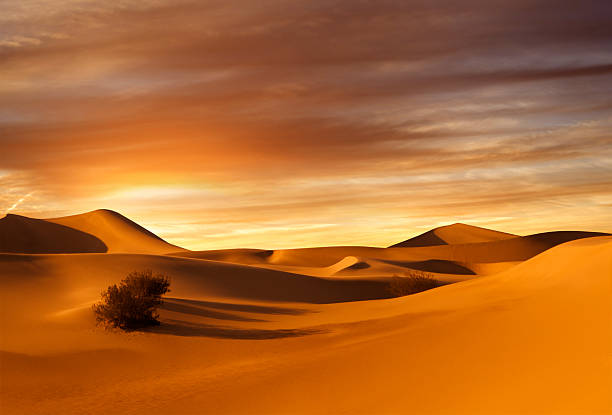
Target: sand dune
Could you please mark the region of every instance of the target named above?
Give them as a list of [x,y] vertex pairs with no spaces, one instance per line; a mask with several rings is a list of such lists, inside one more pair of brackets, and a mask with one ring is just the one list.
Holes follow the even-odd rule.
[[[254,250],[207,251],[176,253],[170,255],[188,258],[209,259],[215,258],[218,262],[237,263],[254,267],[277,270],[286,272],[319,277],[343,277],[365,279],[375,277],[381,277],[404,276],[415,270],[425,271],[430,273],[441,282],[455,282],[463,280],[468,276],[477,274],[472,270],[452,261],[439,260],[409,261],[399,261],[376,259],[380,248],[373,248],[361,247],[359,252],[372,253],[374,257],[365,257],[347,256],[328,266],[321,265],[318,261],[313,261],[314,265],[287,265],[282,263],[271,263],[266,261],[274,251]],[[483,266],[478,269],[484,274],[491,273],[491,269],[497,264],[490,264],[491,268]],[[342,252],[344,247],[319,248],[324,251],[328,250]],[[502,264],[504,269],[513,264]],[[298,263],[307,264],[307,258]],[[401,255],[402,260],[411,256]],[[345,249],[352,249],[350,246]]]
[[[571,414],[608,413],[612,410],[610,356],[612,348],[611,280],[612,276],[612,239],[606,238],[596,241],[584,240],[555,248],[501,275],[448,286],[402,299],[382,301],[395,316],[383,316],[370,309],[367,314],[371,318],[378,315],[378,320],[331,328],[331,330],[352,330],[317,359],[305,357],[290,370],[301,374],[291,382],[282,382],[291,371],[286,367],[259,380],[275,390],[282,400],[273,404],[270,400],[257,399],[252,392],[247,397],[257,402],[254,410],[265,412],[321,411],[355,413],[427,413],[462,414],[485,413]],[[299,391],[306,390],[318,397],[316,403],[302,396]],[[588,279],[576,278],[580,275],[588,275]]]
[[279,250],[240,249],[213,251],[191,252],[166,242],[146,229],[115,212],[102,209],[78,215],[42,220],[10,215],[0,221],[0,252],[27,253],[60,253],[93,252],[159,254],[204,259],[276,269],[294,273],[318,276],[334,275],[327,269],[349,257],[363,258],[366,265],[369,260],[377,260],[377,267],[369,267],[368,275],[380,272],[379,276],[389,275],[391,269],[388,265],[446,274],[490,274],[510,267],[560,243],[575,239],[603,235],[589,232],[553,232],[523,237],[462,224],[457,224],[438,228],[389,248],[357,247],[331,247]]
[[[479,231],[490,240],[465,243],[466,238],[447,238],[444,244],[393,248],[331,247],[269,251],[250,249],[193,252],[178,250],[114,212],[99,211],[46,221],[13,216],[0,220],[1,247],[17,253],[0,253],[0,365],[0,413],[5,414],[91,413],[174,414],[224,413],[281,414],[345,413],[368,414],[602,414],[611,412],[612,288],[612,236],[586,232],[557,232],[510,238]],[[161,326],[132,334],[95,328],[91,304],[99,299],[101,289],[139,268],[170,274],[172,290],[161,310]],[[423,293],[388,299],[387,278],[415,269],[426,270],[448,284]],[[72,253],[85,247],[101,253]],[[36,252],[70,252],[70,255]]]
[[351,256],[347,256],[341,260],[336,263],[329,266],[330,267],[325,267],[325,272],[329,275],[333,275],[343,270],[349,269],[353,268],[353,269],[357,268],[362,269],[371,268],[371,265],[357,257]]
[[451,261],[437,260],[413,261],[405,261],[379,260],[368,258],[362,258],[350,256],[330,266],[322,268],[326,275],[343,275],[347,276],[354,275],[402,275],[408,273],[412,270],[423,271],[434,274],[474,275],[476,274],[471,270]]
[[[497,240],[488,242],[397,248],[381,248],[354,246],[345,246],[291,249],[267,251],[259,250],[225,250],[177,253],[172,255],[232,262],[296,272],[311,275],[331,275],[323,269],[328,269],[348,257],[362,258],[366,262],[373,260],[393,265],[436,273],[477,274],[486,275],[502,271],[560,244],[571,240],[608,235],[604,233],[572,231],[558,231]],[[378,268],[371,267],[364,272],[371,274]],[[388,275],[384,272],[378,275]]]
[[179,251],[183,251],[184,249],[168,243],[156,235],[118,213],[110,210],[102,209],[78,215],[50,219],[46,219],[51,222],[67,226],[94,235],[103,241],[108,247],[108,252],[113,253],[137,253],[160,254]]
[[0,220],[0,252],[31,253],[62,253],[85,252],[106,252],[108,248],[102,240],[88,233],[65,226],[38,219],[33,219],[17,215],[9,214]]
[[184,249],[168,243],[154,234],[118,213],[108,210],[102,209],[78,215],[48,219],[34,219],[16,215],[8,215],[0,221],[0,252],[29,253],[86,253],[91,252],[164,254],[171,252],[180,252]]
[[[3,278],[13,278],[30,273],[29,269],[33,266],[44,271],[45,275],[54,277],[53,283],[66,283],[76,290],[89,292],[92,298],[98,297],[101,288],[119,280],[133,270],[150,269],[171,276],[173,294],[195,298],[206,297],[211,298],[220,297],[238,299],[316,303],[342,302],[389,297],[384,281],[375,278],[369,279],[355,279],[347,278],[340,280],[315,277],[256,267],[212,261],[162,256],[131,254],[85,254],[65,256],[53,255],[22,255],[0,254],[1,274]],[[77,281],[64,281],[65,276],[83,276]]]
[[267,263],[267,259],[274,251],[270,250],[254,249],[223,249],[221,250],[191,251],[181,251],[168,253],[168,255],[184,257],[234,263],[249,265],[256,264],[263,264]]
[[[232,273],[219,274],[229,265],[207,261],[143,255],[95,254],[69,255],[3,255],[2,278],[2,327],[11,331],[11,336],[2,338],[3,384],[2,413],[50,413],[61,407],[63,413],[265,413],[495,413],[570,414],[607,413],[612,407],[609,390],[612,380],[610,368],[611,332],[612,237],[599,237],[562,244],[499,275],[475,279],[402,298],[327,304],[291,303],[250,299],[243,293],[214,291],[200,281],[200,267],[210,267],[221,281]],[[93,329],[88,304],[97,298],[96,288],[141,261],[174,269],[177,284],[162,312],[163,325],[146,334],[126,335]],[[273,291],[279,272],[242,266],[244,283],[256,278]],[[98,270],[84,279],[85,270]]]
[[407,240],[393,245],[390,247],[416,247],[473,243],[494,241],[512,238],[518,236],[511,234],[460,223],[454,223],[456,224],[439,227]]

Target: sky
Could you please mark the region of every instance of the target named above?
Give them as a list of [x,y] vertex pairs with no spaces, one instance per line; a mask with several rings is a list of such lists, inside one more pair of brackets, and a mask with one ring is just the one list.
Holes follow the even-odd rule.
[[610,1],[405,0],[401,1],[323,0],[293,1],[73,0],[2,0],[0,19],[0,215],[10,213],[39,218],[56,217],[105,208],[122,213],[169,241],[193,250],[247,247],[278,248],[334,245],[388,246],[437,226],[459,222],[520,234],[557,230],[612,231],[612,5]]

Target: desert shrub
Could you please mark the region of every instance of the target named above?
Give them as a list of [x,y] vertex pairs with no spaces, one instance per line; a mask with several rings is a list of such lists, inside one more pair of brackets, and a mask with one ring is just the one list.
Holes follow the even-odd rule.
[[97,323],[105,326],[130,330],[159,324],[158,315],[155,310],[163,303],[161,296],[169,291],[170,280],[167,276],[159,274],[154,276],[151,270],[133,272],[123,279],[118,286],[114,284],[108,287],[106,291],[102,291],[102,301],[93,305],[93,310],[96,316]]
[[388,287],[390,293],[395,296],[403,296],[420,292],[435,288],[441,285],[433,276],[434,275],[421,271],[413,270],[408,272],[406,276],[401,277],[396,275],[392,277]]

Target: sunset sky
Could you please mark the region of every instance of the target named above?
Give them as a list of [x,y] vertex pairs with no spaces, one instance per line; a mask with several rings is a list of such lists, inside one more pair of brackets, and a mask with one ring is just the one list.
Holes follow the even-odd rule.
[[144,0],[101,1],[79,0],[4,0],[0,17],[0,211],[45,219],[108,207],[125,215],[171,242],[193,250],[238,247],[278,248],[329,245],[389,245],[439,225],[461,222],[519,234],[556,230],[612,231],[612,1],[439,0],[405,1],[314,0],[302,1],[253,0],[219,1]]

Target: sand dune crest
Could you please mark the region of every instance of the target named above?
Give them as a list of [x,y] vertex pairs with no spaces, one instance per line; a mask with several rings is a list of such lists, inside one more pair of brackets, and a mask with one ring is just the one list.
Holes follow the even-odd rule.
[[391,247],[419,247],[443,245],[464,244],[469,243],[488,242],[512,238],[518,236],[511,234],[492,230],[465,224],[459,223],[455,224],[439,227],[407,240],[390,246]]
[[108,248],[102,240],[89,233],[66,226],[39,219],[35,219],[9,214],[0,220],[0,252],[23,253],[50,253],[107,252]]

